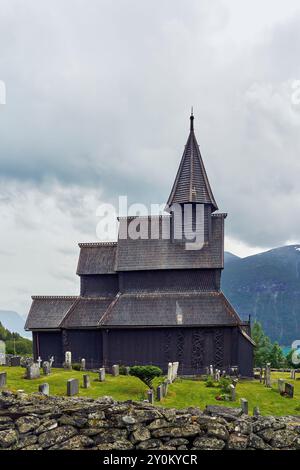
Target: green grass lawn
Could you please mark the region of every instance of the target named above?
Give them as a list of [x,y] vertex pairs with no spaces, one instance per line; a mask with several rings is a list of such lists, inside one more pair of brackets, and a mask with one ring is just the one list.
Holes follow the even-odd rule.
[[[276,415],[300,414],[300,409],[296,410],[300,405],[300,380],[291,380],[288,373],[272,373],[273,388],[267,388],[255,380],[240,381],[237,386],[237,402],[221,402],[214,399],[218,392],[218,388],[206,388],[204,381],[198,381],[179,379],[169,386],[168,396],[162,401],[156,404],[167,407],[182,408],[190,406],[197,406],[204,410],[206,405],[216,404],[237,407],[241,397],[248,399],[250,414],[255,406],[259,406],[260,410],[263,415],[271,414]],[[108,395],[118,400],[140,400],[146,397],[147,387],[135,377],[125,376],[113,377],[107,374],[106,381],[102,383],[98,381],[98,374],[89,372],[92,386],[88,389],[82,389],[82,377],[85,372],[77,371],[68,371],[61,369],[52,369],[51,375],[46,377],[41,375],[41,379],[29,380],[24,379],[24,369],[20,367],[8,367],[0,366],[0,371],[7,371],[7,388],[14,391],[22,389],[27,393],[38,391],[38,385],[45,382],[49,383],[51,395],[66,395],[66,381],[70,378],[78,378],[81,386],[79,396],[87,396],[95,398]],[[282,378],[295,385],[295,394],[293,399],[282,397],[277,391],[277,378]]]

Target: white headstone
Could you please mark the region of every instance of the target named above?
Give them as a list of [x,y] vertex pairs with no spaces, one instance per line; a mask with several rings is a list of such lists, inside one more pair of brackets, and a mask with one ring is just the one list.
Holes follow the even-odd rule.
[[236,390],[233,384],[230,384],[229,388],[230,390],[230,400],[232,401],[236,401]]
[[104,382],[105,380],[105,368],[103,367],[104,368],[100,368],[99,371],[99,380],[100,382]]
[[40,369],[42,362],[42,361],[41,357],[39,356],[37,360],[37,362]]
[[50,361],[49,359],[50,367],[51,369],[53,362],[54,364],[54,356],[51,356]]
[[176,380],[178,372],[179,362],[173,362],[172,367],[172,383],[175,379]]
[[213,377],[214,373],[213,367],[214,366],[210,365],[209,369],[210,373],[209,371],[210,375],[211,376]]
[[6,346],[4,341],[2,340],[0,340],[0,365],[6,365]]
[[167,378],[170,384],[171,383],[172,383],[173,367],[172,363],[170,363],[172,362],[168,363],[168,371]]
[[86,361],[83,357],[81,360],[81,370],[85,370],[86,368]]
[[72,353],[70,351],[66,351],[65,354],[65,360],[64,367],[67,369],[72,369]]

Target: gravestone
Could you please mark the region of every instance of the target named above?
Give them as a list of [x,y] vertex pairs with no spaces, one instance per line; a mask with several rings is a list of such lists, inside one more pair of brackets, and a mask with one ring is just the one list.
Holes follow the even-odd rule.
[[37,362],[37,363],[39,367],[40,368],[41,368],[42,360],[40,356],[39,356],[36,362]]
[[167,396],[168,392],[168,386],[169,384],[167,380],[165,380],[162,385],[163,385],[163,395],[164,397]]
[[244,414],[248,414],[248,401],[246,399],[242,398],[240,400],[242,412]]
[[254,406],[253,412],[253,416],[260,416],[260,410],[258,406],[256,406],[255,408]]
[[43,373],[46,377],[47,376],[51,373],[50,363],[48,361],[44,361],[43,364],[42,369],[43,367]]
[[6,346],[4,341],[2,340],[0,340],[0,365],[6,365]]
[[295,369],[291,369],[290,374],[290,378],[294,380],[296,379],[296,373]]
[[71,370],[72,368],[72,353],[70,351],[66,351],[65,353],[65,357],[64,368],[68,370]]
[[280,394],[283,394],[285,390],[285,384],[284,379],[280,378],[278,380],[278,390]]
[[128,376],[130,375],[130,368],[131,367],[127,366],[125,368],[125,375]]
[[42,383],[44,384],[40,384],[38,389],[40,390],[38,391],[44,395],[50,396],[49,395],[49,384],[47,383]]
[[103,367],[104,368],[100,368],[99,371],[99,380],[100,382],[104,382],[105,380],[105,368]]
[[83,357],[81,360],[81,369],[83,372],[86,368],[86,361]]
[[162,400],[164,396],[163,391],[163,384],[162,384],[158,386],[157,389],[157,397],[158,401],[161,401]]
[[14,367],[17,367],[21,365],[21,356],[12,356],[10,360],[10,365]]
[[154,394],[152,389],[149,389],[147,392],[148,402],[152,404],[154,404]]
[[216,369],[215,374],[215,379],[218,383],[220,380],[220,370]]
[[294,394],[294,385],[289,383],[285,383],[285,393],[286,393],[288,397],[293,398]]
[[7,373],[5,372],[0,372],[0,388],[4,387],[5,385],[6,387],[7,379]]
[[113,365],[112,368],[112,376],[116,377],[119,376],[119,365]]
[[84,374],[83,377],[83,388],[90,388],[90,376],[86,374]]
[[79,393],[79,381],[80,380],[71,378],[67,382],[67,396],[73,396]]
[[229,385],[230,393],[230,400],[232,401],[236,401],[236,390],[233,384],[231,384]]
[[172,363],[170,362],[168,363],[168,367],[167,378],[169,383],[172,383],[173,367]]
[[271,370],[270,368],[271,364],[269,363],[266,364],[265,373],[265,386],[267,387],[271,387]]
[[33,363],[33,364],[26,366],[26,373],[25,378],[30,380],[40,378],[40,369],[38,364],[37,363]]
[[214,374],[214,370],[212,365],[210,365],[209,368],[209,373],[212,378]]
[[172,367],[172,382],[176,380],[178,374],[179,362],[173,362]]
[[54,356],[51,356],[50,360],[49,358],[50,368],[51,368],[54,362]]

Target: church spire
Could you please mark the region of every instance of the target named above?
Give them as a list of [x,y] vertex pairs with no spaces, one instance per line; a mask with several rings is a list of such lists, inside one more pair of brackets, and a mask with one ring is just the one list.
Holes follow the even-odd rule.
[[194,132],[194,121],[193,108],[190,117],[190,131],[180,164],[167,204],[167,209],[176,203],[182,204],[189,203],[194,203],[207,204],[211,206],[212,212],[218,210],[218,208],[211,189],[199,148]]

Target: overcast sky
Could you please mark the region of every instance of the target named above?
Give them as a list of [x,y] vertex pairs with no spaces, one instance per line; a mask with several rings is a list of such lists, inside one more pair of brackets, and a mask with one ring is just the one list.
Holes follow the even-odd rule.
[[15,310],[26,315],[32,294],[77,294],[80,283],[75,275],[79,241],[96,241],[96,210],[99,204],[114,201],[116,196],[127,194],[130,202],[162,203],[167,200],[187,137],[190,106],[194,106],[196,133],[213,191],[220,209],[229,213],[226,223],[226,248],[242,257],[270,248],[300,241],[300,131],[300,101],[296,94],[300,78],[300,8],[298,0],[151,0],[18,0],[0,0],[0,79],[6,84],[6,105],[0,105],[0,256],[1,269],[0,309]]

